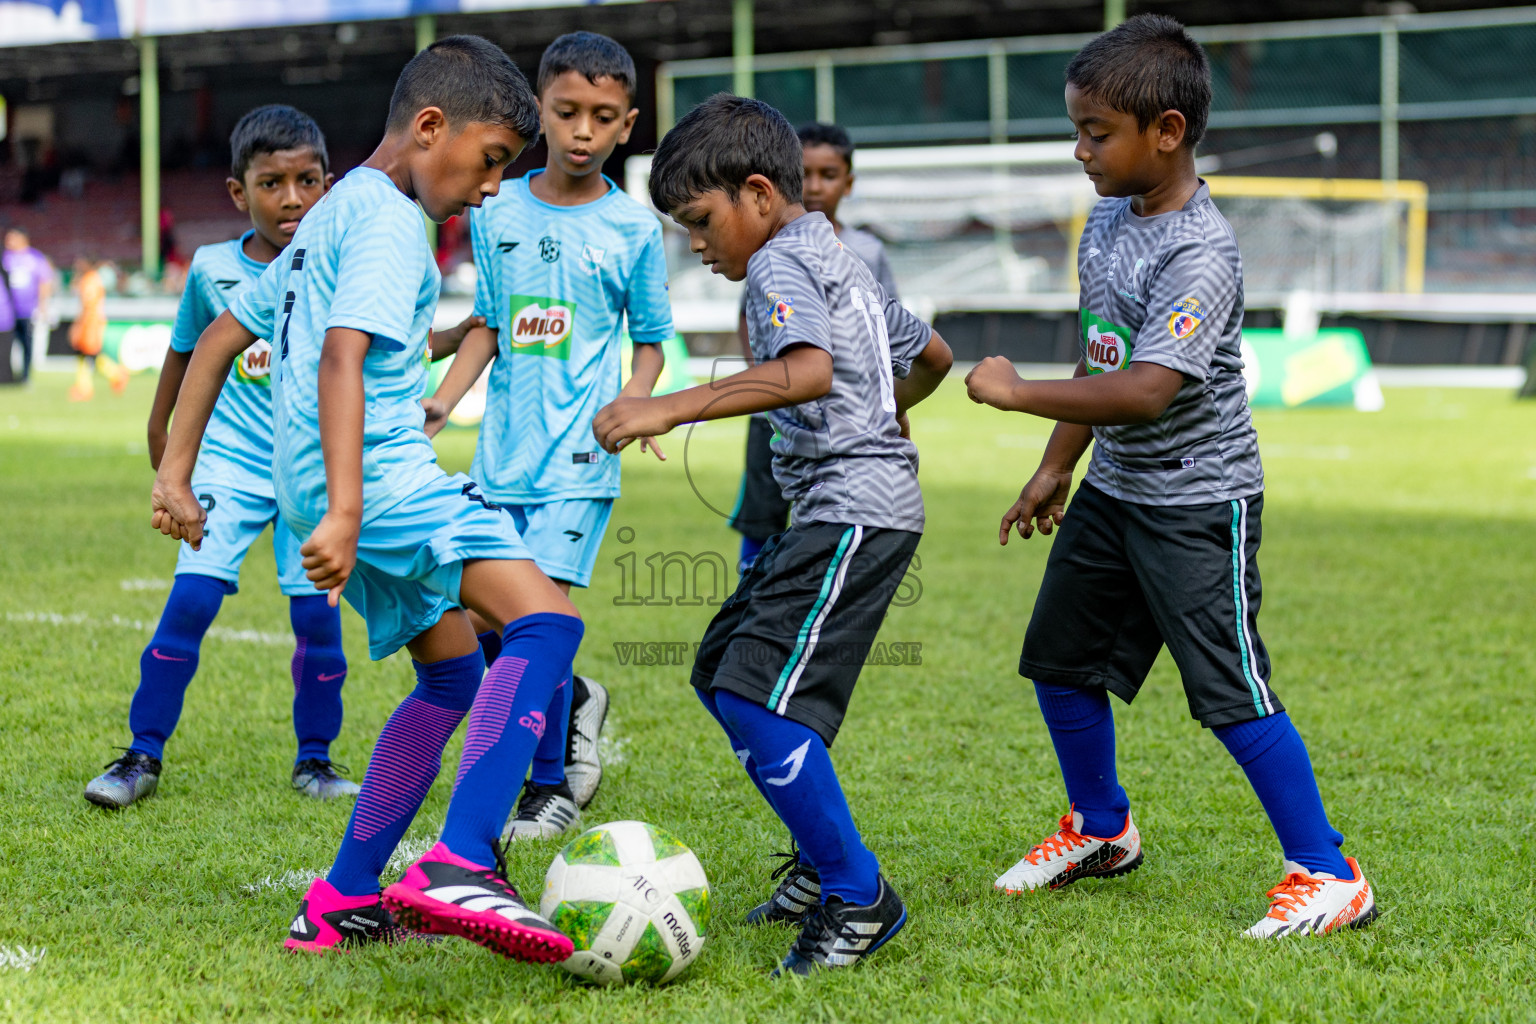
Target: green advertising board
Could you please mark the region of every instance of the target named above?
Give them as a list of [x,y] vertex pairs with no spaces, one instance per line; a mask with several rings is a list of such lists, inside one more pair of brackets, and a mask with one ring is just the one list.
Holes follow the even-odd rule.
[[1370,372],[1371,364],[1361,331],[1348,328],[1328,328],[1300,338],[1287,338],[1281,329],[1243,329],[1242,348],[1250,405],[1256,408],[1287,408],[1322,406],[1351,406],[1368,412],[1380,408],[1380,390]]

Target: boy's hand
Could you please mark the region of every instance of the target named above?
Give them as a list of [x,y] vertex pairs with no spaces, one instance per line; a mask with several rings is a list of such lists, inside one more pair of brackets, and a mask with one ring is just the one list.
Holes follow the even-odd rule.
[[317,590],[328,591],[328,605],[336,607],[356,562],[356,551],[360,525],[356,520],[327,512],[301,547],[302,563],[307,575]]
[[659,444],[654,437],[645,436],[639,438],[642,453],[648,450],[652,451],[660,461],[666,461],[667,457]]
[[999,539],[1001,545],[1007,545],[1010,529],[1016,526],[1020,536],[1027,540],[1037,528],[1044,535],[1049,535],[1062,520],[1071,485],[1072,473],[1042,468],[1038,469],[1022,490],[1018,499],[1001,519]]
[[433,397],[429,397],[420,400],[425,414],[424,431],[429,439],[435,437],[448,422],[449,411],[445,403]]
[[206,518],[206,512],[193,493],[188,482],[171,483],[157,476],[152,489],[152,528],[179,540],[186,540],[195,550],[199,550]]
[[[609,453],[617,453],[635,440],[642,440],[643,447],[648,445],[655,447],[654,437],[668,433],[674,425],[667,416],[663,400],[657,398],[619,397],[597,412],[593,422],[593,433],[601,447]],[[659,457],[661,449],[655,448]]]
[[990,356],[981,361],[967,374],[965,381],[969,397],[975,402],[1008,411],[1013,411],[1012,395],[1022,380],[1009,360],[1001,356]]
[[909,419],[906,411],[902,410],[896,414],[896,420],[898,427],[900,437],[911,440],[911,431]]

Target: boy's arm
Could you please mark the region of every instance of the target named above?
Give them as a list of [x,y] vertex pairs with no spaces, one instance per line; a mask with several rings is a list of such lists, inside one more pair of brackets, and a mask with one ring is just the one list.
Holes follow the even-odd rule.
[[[664,367],[665,357],[660,343],[633,343],[633,347],[630,379],[620,391],[620,397],[650,397]],[[651,450],[661,462],[666,460],[666,455],[653,436],[640,437],[641,452]]]
[[971,400],[1005,411],[1015,411],[1082,426],[1109,426],[1151,422],[1160,417],[1177,394],[1185,378],[1179,371],[1151,362],[1133,362],[1123,369],[1065,380],[1023,380],[1007,358],[991,355],[976,365],[965,378]]
[[833,378],[832,356],[825,350],[809,344],[796,344],[773,358],[714,382],[657,397],[620,397],[599,411],[593,422],[594,435],[604,450],[615,454],[637,438],[663,435],[679,424],[738,416],[805,403],[826,395],[831,389]]
[[197,550],[202,539],[202,524],[206,514],[192,493],[190,482],[203,434],[234,360],[258,338],[228,311],[224,312],[203,332],[193,352],[176,400],[179,411],[173,422],[152,490],[152,526],[164,534],[186,540]]
[[[498,335],[495,329],[483,327],[484,317],[474,317],[482,324],[467,331],[454,359],[443,380],[432,396],[422,401],[426,416],[424,428],[429,438],[434,437],[445,425],[449,415],[498,354]],[[432,341],[436,345],[436,334]]]
[[335,607],[356,563],[356,549],[363,513],[363,446],[365,395],[362,367],[371,343],[371,335],[353,328],[335,327],[326,330],[318,369],[319,431],[326,476],[327,510],[301,549],[306,574],[317,589],[329,591],[327,603]]
[[913,361],[906,377],[896,380],[894,384],[894,395],[897,407],[896,416],[903,437],[910,437],[910,430],[906,415],[907,411],[930,395],[945,378],[953,362],[953,355],[948,345],[936,331],[931,331],[928,342]]
[[[1038,468],[1022,489],[1019,497],[1002,518],[999,535],[1000,544],[1006,545],[1010,529],[1016,527],[1020,536],[1028,540],[1036,529],[1048,536],[1062,520],[1076,464],[1093,439],[1092,427],[1059,421],[1053,430]],[[1080,360],[1073,374],[1074,379],[1085,377],[1087,373],[1086,365]]]
[[159,376],[147,427],[148,450],[152,469],[159,469],[168,441],[170,420],[176,404],[178,392],[186,375],[192,354],[168,348]]
[[472,314],[458,324],[442,331],[433,330],[429,332],[429,345],[431,360],[435,362],[456,354],[469,331],[484,327],[486,322],[485,317]]

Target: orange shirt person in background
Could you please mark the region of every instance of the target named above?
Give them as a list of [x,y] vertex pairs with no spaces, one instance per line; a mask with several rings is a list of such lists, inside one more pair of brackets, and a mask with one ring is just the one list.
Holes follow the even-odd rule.
[[106,322],[104,306],[106,291],[101,275],[94,263],[84,258],[75,261],[72,287],[80,300],[80,310],[70,330],[70,343],[80,355],[76,379],[69,394],[70,401],[88,401],[94,396],[94,371],[98,369],[107,377],[114,392],[121,393],[126,389],[128,372],[102,351]]

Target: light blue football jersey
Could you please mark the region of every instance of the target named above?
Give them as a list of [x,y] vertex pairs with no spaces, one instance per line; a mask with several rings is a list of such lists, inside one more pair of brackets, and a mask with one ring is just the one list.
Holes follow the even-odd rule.
[[320,444],[318,373],[325,332],[334,327],[357,329],[373,336],[363,367],[365,402],[363,469],[364,524],[372,520],[429,480],[442,476],[424,429],[421,402],[428,382],[428,333],[439,293],[440,276],[427,239],[420,210],[381,171],[361,166],[346,174],[301,221],[293,241],[230,310],[253,334],[273,338],[274,472],[279,509],[295,528],[313,528],[327,507],[325,467]]
[[494,501],[527,505],[574,498],[614,498],[620,494],[619,458],[601,450],[590,429],[596,413],[619,394],[622,379],[621,348],[626,318],[630,338],[636,343],[661,343],[673,335],[661,230],[657,217],[608,180],[609,192],[595,202],[569,207],[547,204],[530,193],[530,182],[541,170],[504,184],[500,193],[470,215],[470,230],[478,279],[475,309],[498,334],[498,356],[494,362],[471,475]]
[[[264,338],[253,343],[234,364],[224,384],[204,436],[193,477],[195,481],[222,484],[272,499],[273,418],[269,371],[272,346]],[[199,247],[193,256],[172,332],[171,347],[182,354],[191,352],[204,329],[255,283],[267,266],[246,256],[243,245],[255,232],[250,230],[240,238]]]

